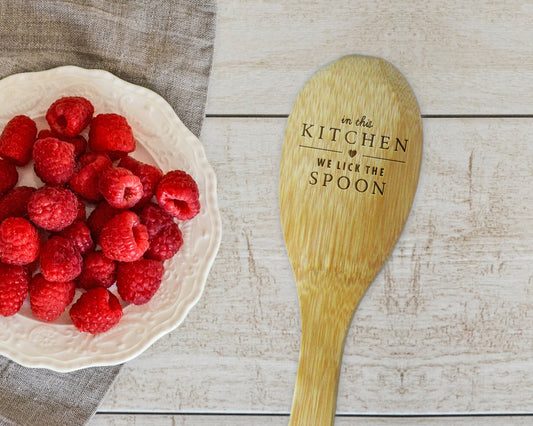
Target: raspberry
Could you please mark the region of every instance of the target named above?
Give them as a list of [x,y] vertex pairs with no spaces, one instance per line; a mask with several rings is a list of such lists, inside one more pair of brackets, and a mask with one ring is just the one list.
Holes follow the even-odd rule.
[[70,137],[62,136],[48,129],[43,129],[38,132],[37,137],[39,139],[44,139],[49,137],[53,137],[69,143],[74,146],[74,154],[76,158],[85,153],[87,149],[87,144],[88,146],[86,139],[82,135],[78,135],[74,137]]
[[142,210],[139,217],[142,224],[146,226],[150,241],[150,246],[144,257],[161,261],[169,259],[177,253],[183,244],[182,234],[178,226],[174,221],[172,217],[158,206],[152,203],[148,203]]
[[196,183],[191,176],[183,171],[178,170],[167,173],[161,180],[156,189],[156,198],[160,206],[171,215],[181,220],[186,220],[191,219],[197,215],[200,210],[199,195],[199,191]]
[[16,187],[7,192],[0,200],[0,222],[9,217],[28,217],[28,212],[27,208],[29,200],[32,195],[36,190],[35,188],[24,186]]
[[153,203],[150,203],[144,206],[139,216],[141,223],[145,225],[150,239],[151,239],[163,229],[168,227],[174,223],[172,216],[162,209],[157,205]]
[[31,158],[33,144],[35,140],[37,132],[37,128],[35,122],[30,118],[24,115],[20,115],[13,118],[8,122],[0,136],[0,155],[4,158],[9,159],[19,166],[23,166],[29,162]]
[[77,197],[76,196],[77,202],[77,213],[76,220],[80,220],[84,222],[86,221],[86,210],[85,203]]
[[50,137],[54,137],[59,139],[58,135],[49,129],[43,129],[37,132],[37,139],[44,139]]
[[[23,265],[30,275],[30,277],[36,272],[39,270],[40,266],[40,260],[38,257],[35,261],[29,264],[25,265]],[[41,239],[41,246],[44,242],[45,241]]]
[[111,207],[106,201],[101,201],[91,213],[87,220],[87,224],[91,232],[94,242],[98,243],[100,239],[100,235],[104,227],[113,217],[122,212],[122,210]]
[[18,217],[12,217],[4,220],[0,225],[0,260],[5,263],[13,265],[25,265],[31,263],[36,260],[39,254],[40,242],[39,234],[34,226],[26,219]]
[[63,137],[60,139],[73,145],[74,147],[74,154],[76,158],[77,158],[83,154],[87,151],[88,144],[86,139],[81,135],[76,136],[71,138]]
[[118,323],[123,314],[122,308],[117,298],[105,288],[101,287],[96,287],[85,292],[74,304],[70,309],[70,316],[75,327],[81,331],[96,334],[106,332]]
[[74,147],[72,144],[50,137],[43,139],[38,139],[33,146],[33,155],[35,172],[42,181],[54,185],[61,185],[67,183],[71,178],[74,172],[75,164]]
[[99,191],[98,186],[98,181],[101,174],[104,170],[112,166],[112,162],[106,154],[86,153],[80,157],[79,162],[80,170],[74,173],[70,181],[70,186],[72,190],[87,200],[95,202],[101,200],[102,196]]
[[15,165],[9,161],[4,159],[0,159],[0,195],[3,195],[15,186],[18,180],[18,174],[17,169]]
[[146,258],[162,261],[172,258],[179,250],[183,244],[183,239],[182,234],[177,224],[172,223],[172,225],[162,230],[153,237],[150,241],[150,246],[145,255]]
[[88,126],[91,121],[94,112],[94,108],[90,101],[82,97],[64,97],[55,101],[49,108],[46,114],[46,119],[52,131],[62,136],[71,137],[77,136],[84,128]]
[[89,145],[92,150],[98,152],[105,152],[117,154],[131,152],[135,150],[135,142],[132,131],[125,117],[117,114],[99,114],[93,119],[89,135]]
[[128,154],[127,152],[117,151],[108,151],[107,153],[112,161],[115,162],[113,161],[119,160],[123,158]]
[[37,274],[32,279],[29,286],[30,306],[33,313],[36,317],[44,321],[50,322],[56,320],[65,310],[68,305],[72,302],[75,292],[75,284],[73,281],[63,282],[51,282],[45,279],[41,274]]
[[[87,152],[78,159],[78,164],[80,168],[83,168],[90,164],[91,164],[98,160],[98,161],[102,161],[102,157],[104,162],[107,164],[111,164],[112,163],[109,157],[106,153]],[[100,171],[102,171],[106,168],[101,167]],[[110,161],[105,161],[108,160]]]
[[80,220],[76,220],[70,225],[59,233],[59,235],[71,241],[79,252],[79,253],[83,255],[88,251],[93,249],[94,245],[89,228],[84,222]]
[[162,171],[156,167],[139,161],[129,156],[126,156],[120,160],[119,167],[123,167],[129,170],[134,174],[139,177],[143,188],[143,196],[137,204],[137,206],[141,206],[147,203],[153,196],[156,188],[163,175]]
[[98,187],[104,198],[112,207],[126,209],[134,206],[140,200],[143,195],[143,188],[140,179],[127,169],[119,167],[114,168],[110,167],[103,171],[98,183]]
[[117,289],[119,294],[123,300],[138,305],[145,304],[152,298],[159,288],[161,283],[164,270],[162,263],[155,260],[145,259],[141,259],[134,262],[128,263],[123,263],[119,264],[117,274]]
[[7,265],[0,262],[0,315],[5,316],[10,316],[15,314],[19,311],[27,296],[28,292],[28,287],[30,280],[29,272],[23,266]]
[[40,256],[41,266],[41,272],[46,280],[58,282],[64,282],[74,280],[81,273],[82,265],[82,259],[81,255],[75,247],[73,243],[65,238],[58,236],[53,236],[42,247]]
[[103,252],[109,259],[125,262],[129,262],[137,260],[145,253],[149,246],[148,235],[145,225],[140,224],[138,216],[134,213],[129,211],[125,211],[115,216],[106,224],[101,233],[100,238],[100,244]]
[[73,223],[78,213],[78,202],[76,196],[69,190],[65,188],[49,186],[47,185],[36,191],[30,198],[28,205],[28,213],[32,222],[41,228],[52,231],[60,231]]
[[84,257],[83,268],[81,273],[77,280],[78,286],[84,289],[94,288],[99,286],[107,288],[114,284],[116,280],[116,271],[117,267],[116,262],[108,258],[100,251],[86,253]]

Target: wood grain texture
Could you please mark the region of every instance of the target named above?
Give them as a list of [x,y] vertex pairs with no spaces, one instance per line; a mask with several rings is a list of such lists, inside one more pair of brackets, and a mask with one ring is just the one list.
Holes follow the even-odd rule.
[[[533,131],[533,119],[494,119],[424,119],[424,156],[419,187],[409,221],[391,257],[363,299],[346,340],[337,407],[340,413],[384,414],[533,413],[533,315],[530,304],[533,299],[533,145],[528,140]],[[202,298],[181,327],[158,342],[143,355],[126,364],[100,409],[118,414],[96,415],[90,425],[287,425],[297,366],[300,322],[296,288],[283,241],[279,217],[277,179],[286,119],[207,119],[201,140],[217,173],[224,232],[222,245]],[[316,69],[344,55],[356,53],[382,57],[394,64],[412,85],[424,115],[533,115],[533,25],[533,6],[527,1],[401,1],[363,2],[329,1],[219,0],[216,43],[207,114],[288,115],[301,88]],[[336,425],[530,425],[532,417],[453,417],[417,418],[338,417]],[[283,416],[226,416],[212,413],[282,413]],[[198,412],[214,415],[167,415],[161,413]],[[159,413],[150,415],[122,415],[127,411]]]
[[422,124],[416,99],[407,82],[391,64],[381,59],[350,54],[316,72],[300,92],[288,119],[282,150],[279,181],[280,212],[285,242],[297,285],[301,314],[302,332],[301,347],[290,424],[303,426],[332,424],[335,414],[337,387],[345,337],[355,310],[368,286],[382,267],[399,236],[407,218],[416,189],[422,153]]
[[[424,124],[424,150],[420,180],[410,217],[393,253],[363,299],[346,340],[337,405],[338,413],[411,413],[428,414],[465,413],[520,413],[533,411],[533,312],[530,305],[533,298],[533,191],[533,147],[527,135],[533,134],[533,119],[425,119]],[[219,200],[223,223],[223,241],[202,299],[179,328],[160,340],[141,356],[125,365],[100,408],[104,411],[271,413],[289,413],[297,367],[300,327],[296,287],[283,241],[278,204],[278,171],[286,119],[214,119],[207,119],[201,139],[219,180]]]
[[300,89],[316,69],[346,54],[363,54],[382,57],[395,65],[412,85],[424,114],[533,114],[531,95],[533,91],[533,55],[530,42],[533,38],[533,4],[519,0],[503,1],[475,0],[468,2],[457,0],[443,2],[436,0],[421,2],[387,0],[382,2],[291,0],[284,1],[256,0],[244,2],[237,0],[219,1],[213,73],[207,108],[207,114],[288,114]]
[[[91,421],[88,426],[129,426],[133,425],[144,426],[272,426],[287,426],[288,416],[252,415],[167,415],[163,414],[155,415],[123,415],[97,414]],[[498,425],[515,426],[530,425],[533,418],[526,416],[507,416],[489,417],[484,416],[480,417],[420,418],[400,418],[396,417],[390,418],[362,417],[338,417],[335,422],[336,426],[364,425],[375,426],[388,426],[405,425],[424,426],[428,425],[435,426],[487,426]]]

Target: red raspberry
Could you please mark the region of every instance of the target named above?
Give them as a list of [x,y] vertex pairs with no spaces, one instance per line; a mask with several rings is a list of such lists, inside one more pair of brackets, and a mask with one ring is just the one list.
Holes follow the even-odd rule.
[[46,185],[36,191],[30,198],[28,205],[28,213],[32,222],[41,228],[52,231],[60,231],[73,223],[78,213],[78,202],[76,196],[70,190],[60,187],[55,187]]
[[39,254],[40,242],[40,237],[35,227],[26,219],[18,217],[12,217],[4,220],[0,225],[0,260],[5,263],[13,265],[25,265],[31,263],[36,260]]
[[122,308],[118,299],[106,289],[102,287],[98,287],[90,289],[82,295],[70,309],[70,316],[75,327],[81,331],[96,334],[106,332],[118,323],[123,314]]
[[37,137],[39,139],[44,139],[49,137],[53,137],[69,143],[74,146],[74,154],[76,158],[85,153],[87,149],[87,144],[88,146],[86,139],[82,135],[78,135],[74,137],[70,137],[62,136],[48,129],[43,129],[38,132]]
[[[103,160],[106,164],[110,164],[112,163],[107,154],[105,153],[86,152],[85,154],[81,156],[78,160],[78,164],[80,169],[86,167],[86,166],[91,164],[98,160]],[[101,167],[98,171],[102,171],[106,168]],[[108,161],[105,160],[110,160]]]
[[113,207],[121,209],[126,209],[134,206],[143,196],[143,188],[140,179],[127,169],[119,167],[114,168],[110,167],[103,171],[99,180],[98,187],[105,200]]
[[94,108],[90,101],[82,97],[64,97],[55,101],[49,108],[46,114],[46,119],[52,131],[62,136],[71,137],[77,136],[82,130],[90,124],[94,112]]
[[89,134],[89,145],[92,150],[98,152],[105,152],[118,154],[131,152],[135,150],[135,142],[132,131],[125,117],[117,114],[99,114],[92,120],[91,127]]
[[182,234],[178,226],[174,221],[172,217],[158,206],[152,203],[148,203],[142,210],[140,214],[140,220],[147,228],[150,241],[150,247],[144,257],[161,261],[169,259],[177,253],[183,244]]
[[29,200],[36,190],[35,188],[24,186],[16,187],[7,192],[0,200],[0,222],[9,217],[28,217],[28,212],[27,208]]
[[37,132],[37,127],[34,121],[30,118],[24,115],[20,115],[13,118],[8,122],[0,136],[0,155],[4,158],[12,160],[17,166],[22,166],[28,163],[31,158],[33,144],[35,140]]
[[86,153],[80,157],[79,162],[80,170],[74,173],[70,181],[70,185],[71,189],[84,198],[89,201],[95,202],[101,200],[102,196],[99,191],[98,186],[98,181],[102,172],[113,165],[108,156],[104,154],[90,153]]
[[107,154],[109,155],[110,159],[114,162],[123,158],[128,155],[128,153],[120,151],[109,151]]
[[80,220],[84,222],[86,221],[86,210],[85,203],[77,197],[76,196],[77,202],[77,208],[78,214],[77,212],[76,220]]
[[200,210],[199,195],[199,191],[196,183],[191,176],[183,171],[177,170],[168,173],[162,178],[157,187],[156,192],[156,198],[160,206],[167,212],[180,220],[186,220],[191,219],[197,215]]
[[61,185],[67,183],[71,178],[74,172],[75,166],[74,145],[51,137],[50,138],[38,139],[33,146],[33,155],[35,172],[39,178],[46,183],[54,185]]
[[50,137],[54,137],[59,139],[58,135],[49,129],[43,129],[37,132],[37,139],[44,139]]
[[139,216],[141,223],[145,225],[150,239],[151,239],[163,229],[168,227],[174,223],[172,216],[162,209],[157,205],[153,203],[148,203],[150,204],[145,205],[141,211]]
[[0,315],[5,316],[10,316],[15,314],[19,311],[27,296],[28,292],[28,287],[30,280],[29,273],[24,266],[7,265],[0,262]]
[[80,275],[82,267],[82,256],[75,247],[73,243],[65,238],[58,236],[53,236],[44,244],[41,250],[40,260],[41,264],[41,272],[46,280],[58,282],[64,282],[73,280]]
[[119,294],[124,301],[139,305],[147,303],[152,298],[159,288],[163,277],[164,268],[161,262],[155,260],[145,259],[141,259],[134,262],[128,263],[120,263],[118,267],[117,276],[117,289]]
[[101,233],[100,238],[100,244],[103,252],[109,259],[125,262],[129,262],[139,260],[149,247],[148,234],[145,226],[140,223],[138,216],[134,212],[126,211],[115,216],[106,224]]
[[76,220],[70,225],[66,228],[61,231],[58,235],[63,237],[71,241],[79,252],[79,253],[83,255],[88,251],[93,249],[94,245],[89,228],[84,222],[80,220]]
[[162,261],[172,258],[179,250],[183,244],[183,239],[182,234],[177,224],[172,223],[172,225],[162,230],[153,237],[150,241],[150,246],[145,255],[146,258]]
[[94,242],[98,243],[100,239],[100,235],[104,227],[113,217],[122,212],[122,210],[111,207],[106,201],[101,201],[91,213],[87,220],[87,224],[91,232]]
[[83,154],[87,151],[88,144],[86,139],[81,135],[76,136],[71,138],[63,137],[60,139],[73,145],[74,147],[74,154],[76,158],[77,158]]
[[85,289],[93,288],[99,286],[107,288],[114,284],[116,280],[116,271],[117,267],[116,262],[108,258],[100,251],[86,253],[84,257],[83,269],[77,280],[78,286]]
[[30,306],[33,313],[36,317],[44,321],[50,322],[59,318],[66,308],[73,300],[75,292],[75,284],[73,281],[63,282],[51,282],[45,279],[41,274],[37,274],[32,279],[29,286]]
[[[36,272],[39,270],[40,266],[40,260],[38,257],[35,261],[29,264],[25,265],[23,265],[30,275],[30,277]],[[44,244],[45,240],[43,239],[41,239],[41,246]]]
[[147,203],[154,196],[156,188],[163,175],[162,171],[156,167],[139,161],[129,156],[126,156],[119,161],[119,167],[123,167],[129,170],[134,174],[139,177],[143,188],[143,196],[136,206],[141,206]]
[[5,194],[15,186],[18,180],[18,174],[16,166],[11,162],[4,159],[0,159],[0,196]]

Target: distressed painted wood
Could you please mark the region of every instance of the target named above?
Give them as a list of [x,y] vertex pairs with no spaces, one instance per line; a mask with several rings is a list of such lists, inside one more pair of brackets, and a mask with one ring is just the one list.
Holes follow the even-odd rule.
[[[97,414],[87,426],[128,426],[132,425],[153,426],[280,426],[287,426],[288,416],[254,415],[164,415],[138,415],[134,414],[128,415]],[[423,426],[429,425],[434,426],[486,426],[499,425],[515,426],[530,425],[533,418],[526,416],[510,416],[492,417],[485,416],[481,417],[423,418],[403,418],[349,417],[337,417],[335,424],[339,426],[357,426],[361,425],[378,426],[406,425]]]
[[400,69],[415,91],[423,114],[533,114],[531,95],[533,91],[533,55],[530,42],[533,38],[533,7],[530,2],[518,0],[504,1],[475,0],[467,2],[456,0],[444,2],[436,0],[413,2],[408,0],[371,2],[298,0],[276,1],[253,0],[245,2],[237,0],[219,1],[214,63],[207,110],[208,114],[288,114],[300,89],[317,68],[344,55],[357,53],[385,58]]
[[382,267],[405,224],[417,186],[422,150],[422,124],[416,99],[407,82],[391,64],[381,59],[354,55],[343,57],[317,71],[298,95],[288,120],[282,151],[279,180],[279,194],[282,226],[288,253],[296,280],[302,320],[302,340],[290,424],[294,426],[322,425],[333,424],[335,413],[339,375],[345,338],[354,312],[367,288]]
[[[406,226],[384,269],[380,272],[360,304],[347,337],[340,377],[337,409],[338,413],[387,414],[511,413],[531,412],[533,396],[533,271],[530,263],[533,258],[533,146],[527,136],[533,134],[533,119],[425,119],[423,161],[417,193]],[[207,119],[201,139],[217,174],[224,233],[220,250],[202,298],[181,326],[138,358],[126,364],[99,409],[118,412],[289,413],[297,368],[300,333],[299,311],[296,287],[284,244],[278,208],[278,172],[286,119]]]
[[[486,118],[482,119],[424,119],[424,157],[418,191],[406,227],[384,269],[379,274],[360,305],[346,340],[338,397],[337,412],[369,414],[532,413],[533,387],[533,282],[532,149],[533,119]],[[100,408],[117,414],[96,415],[90,425],[157,425],[184,424],[287,425],[297,368],[300,325],[296,287],[283,242],[278,205],[278,171],[286,119],[207,119],[202,139],[219,178],[219,197],[224,223],[223,243],[202,298],[181,327],[125,366]],[[397,66],[415,90],[423,115],[533,115],[533,50],[533,7],[526,1],[384,1],[380,2],[237,0],[219,0],[215,54],[207,108],[207,114],[288,115],[299,90],[318,67],[346,54],[358,53],[386,58]],[[337,424],[530,425],[531,417],[482,417],[376,418],[337,418]],[[219,413],[279,413],[283,416],[227,416]],[[167,415],[163,413],[209,413],[205,416]],[[151,415],[122,414],[126,412],[147,412]]]

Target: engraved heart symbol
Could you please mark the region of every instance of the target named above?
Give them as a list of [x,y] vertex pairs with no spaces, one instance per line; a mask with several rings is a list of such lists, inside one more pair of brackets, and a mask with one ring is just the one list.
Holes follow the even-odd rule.
[[357,153],[357,151],[355,150],[349,150],[348,153],[351,158],[353,158]]

